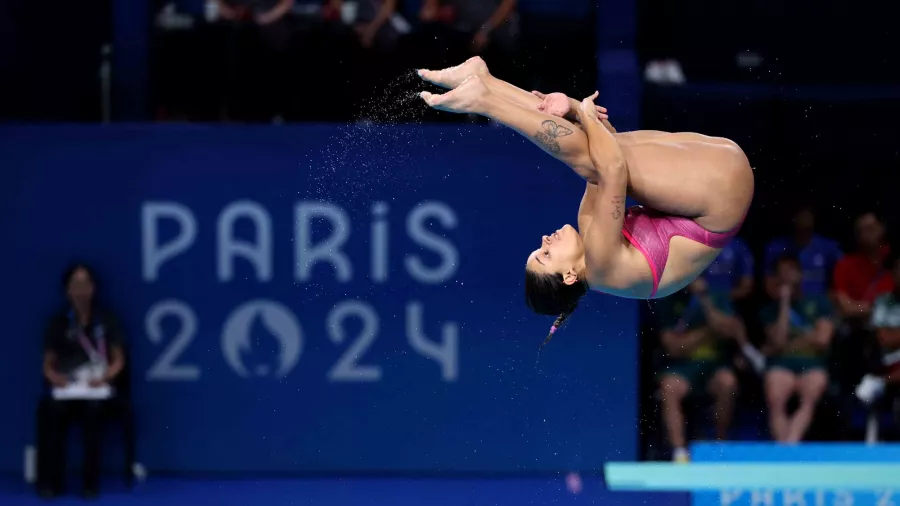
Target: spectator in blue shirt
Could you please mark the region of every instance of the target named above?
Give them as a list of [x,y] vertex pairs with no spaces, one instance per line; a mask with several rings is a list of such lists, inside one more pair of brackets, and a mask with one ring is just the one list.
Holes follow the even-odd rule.
[[[723,314],[727,329],[719,327],[719,331],[735,339],[745,356],[756,371],[761,372],[765,366],[765,358],[747,338],[747,329],[744,322],[735,310],[734,304],[738,304],[753,291],[753,256],[743,239],[735,237],[722,251],[716,259],[698,279],[704,291],[708,291],[714,299],[727,301],[722,307],[728,308]],[[691,303],[692,307],[698,305],[699,301],[695,298]]]
[[[699,279],[704,287],[713,298],[728,300],[727,325],[728,331],[720,327],[719,331],[732,337],[737,343],[753,368],[758,372],[762,372],[765,366],[765,358],[749,340],[744,322],[735,310],[737,305],[750,295],[753,289],[754,260],[748,247],[742,239],[736,237],[723,249],[718,257],[707,269]],[[698,305],[698,300],[692,300],[692,305]]]
[[815,216],[811,207],[805,206],[798,209],[793,218],[794,232],[792,236],[778,238],[769,243],[765,252],[766,289],[770,297],[777,298],[778,287],[774,277],[775,266],[779,258],[788,255],[799,259],[802,272],[801,290],[808,295],[828,293],[832,273],[835,265],[843,255],[837,242],[819,235],[815,233]]
[[743,299],[751,293],[753,288],[754,260],[748,247],[742,239],[735,237],[721,252],[714,262],[709,266],[703,276],[711,292],[721,294],[728,293],[732,301],[738,301]]

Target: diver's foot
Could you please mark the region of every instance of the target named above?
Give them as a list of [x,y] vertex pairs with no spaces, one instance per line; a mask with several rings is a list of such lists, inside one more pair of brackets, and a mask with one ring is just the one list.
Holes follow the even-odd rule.
[[461,85],[469,76],[485,76],[489,74],[486,64],[481,57],[476,56],[471,58],[459,65],[441,70],[432,70],[422,69],[418,70],[418,75],[424,80],[438,86],[450,89],[454,89]]
[[432,108],[444,111],[456,113],[469,113],[480,114],[483,109],[483,105],[485,100],[490,93],[488,89],[478,76],[471,76],[465,80],[454,90],[441,94],[434,94],[430,92],[424,91],[420,93],[420,97]]

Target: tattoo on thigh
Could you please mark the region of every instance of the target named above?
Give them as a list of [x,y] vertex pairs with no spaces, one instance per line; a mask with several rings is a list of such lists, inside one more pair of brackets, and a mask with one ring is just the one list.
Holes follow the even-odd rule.
[[572,130],[551,120],[546,120],[542,122],[542,130],[535,133],[534,138],[537,142],[546,147],[548,151],[554,154],[557,154],[562,150],[557,140],[559,137],[563,137],[573,134]]
[[612,215],[614,219],[618,219],[622,216],[626,198],[623,196],[617,196],[612,198],[612,202],[614,209]]

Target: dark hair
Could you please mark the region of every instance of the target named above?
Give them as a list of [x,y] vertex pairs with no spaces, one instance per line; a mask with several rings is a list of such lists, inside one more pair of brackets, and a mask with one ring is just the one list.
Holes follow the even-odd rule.
[[873,206],[874,207],[867,207],[860,209],[858,213],[856,214],[855,219],[857,221],[866,216],[870,215],[875,218],[875,220],[882,224],[884,222],[882,214],[878,208]]
[[775,265],[776,267],[782,264],[790,264],[795,267],[799,268],[801,265],[801,263],[798,255],[792,252],[788,252],[783,254],[777,258]]
[[77,271],[84,270],[88,275],[93,285],[97,285],[96,277],[93,270],[86,264],[82,262],[76,262],[67,267],[62,277],[62,284],[64,291],[68,290],[69,284]]
[[802,213],[807,212],[815,216],[816,212],[815,206],[810,202],[804,201],[800,201],[794,205],[792,209],[791,217],[795,218]]
[[541,347],[551,340],[556,331],[575,310],[581,297],[587,293],[589,287],[585,281],[579,280],[570,285],[565,283],[562,274],[539,274],[526,269],[525,290],[525,303],[534,312],[544,315],[558,315]]

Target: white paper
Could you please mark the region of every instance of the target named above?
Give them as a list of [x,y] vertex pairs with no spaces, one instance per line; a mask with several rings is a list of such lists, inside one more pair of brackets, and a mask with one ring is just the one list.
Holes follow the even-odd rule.
[[77,369],[70,374],[71,381],[66,387],[55,387],[52,392],[53,398],[57,400],[104,400],[110,398],[112,394],[112,389],[107,383],[98,387],[93,387],[89,384],[91,380],[102,378],[106,370],[105,364],[91,364],[89,363]]
[[92,387],[86,383],[71,383],[64,387],[57,387],[53,388],[52,395],[55,400],[105,400],[110,398],[112,394],[112,388],[108,385],[104,385],[97,387]]

